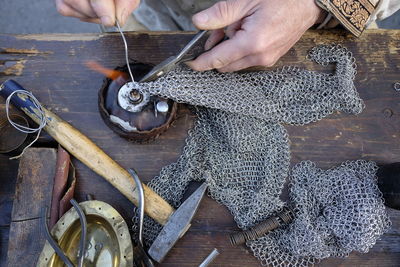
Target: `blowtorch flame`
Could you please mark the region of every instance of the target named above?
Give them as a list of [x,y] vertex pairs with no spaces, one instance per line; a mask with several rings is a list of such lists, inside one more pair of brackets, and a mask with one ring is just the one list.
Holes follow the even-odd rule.
[[126,77],[127,75],[127,74],[121,71],[110,69],[106,68],[97,62],[95,61],[86,61],[85,64],[89,69],[96,71],[103,74],[104,75],[108,78],[115,80],[120,77]]

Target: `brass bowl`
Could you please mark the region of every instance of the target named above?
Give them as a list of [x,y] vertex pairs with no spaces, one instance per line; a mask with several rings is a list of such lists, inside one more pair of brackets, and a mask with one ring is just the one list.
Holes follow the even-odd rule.
[[[127,224],[118,212],[107,203],[95,200],[83,202],[79,204],[86,216],[87,222],[87,240],[85,257],[84,262],[84,267],[129,267],[133,266],[133,250],[130,233]],[[75,209],[71,208],[68,212],[63,215],[53,228],[51,232],[54,239],[57,240],[60,247],[68,258],[76,265],[81,231],[79,217]],[[54,251],[47,240],[37,263],[37,267],[63,267],[64,264]]]

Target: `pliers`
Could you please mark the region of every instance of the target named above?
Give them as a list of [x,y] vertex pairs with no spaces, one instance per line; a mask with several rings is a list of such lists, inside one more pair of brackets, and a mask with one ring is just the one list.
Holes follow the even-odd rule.
[[207,36],[207,30],[200,30],[194,37],[177,55],[169,57],[156,66],[148,73],[141,79],[140,78],[139,83],[144,82],[152,81],[165,74],[173,69],[179,64],[183,62],[195,59],[199,55],[204,52],[204,45],[206,40],[205,36]]

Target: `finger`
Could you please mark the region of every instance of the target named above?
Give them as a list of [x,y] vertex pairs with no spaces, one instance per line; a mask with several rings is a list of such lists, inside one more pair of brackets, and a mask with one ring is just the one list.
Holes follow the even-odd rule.
[[100,17],[101,23],[105,26],[106,26],[110,27],[115,25],[115,9],[114,0],[90,0],[90,4],[96,14],[99,19]]
[[193,61],[186,63],[193,69],[199,71],[203,71],[213,69],[219,69],[235,61],[236,61],[245,56],[249,53],[248,49],[249,45],[246,45],[247,39],[243,38],[235,38],[224,41],[209,51],[204,53],[197,58]]
[[88,18],[86,15],[79,12],[73,9],[69,6],[64,3],[63,0],[56,0],[56,8],[58,12],[59,13],[64,16],[75,17],[80,19],[84,18]]
[[81,21],[91,23],[101,24],[101,20],[97,18],[87,18],[85,19],[80,19]]
[[248,14],[248,12],[254,8],[258,3],[260,1],[236,0],[232,0],[228,1],[221,1],[215,4],[209,8],[198,13],[193,16],[192,20],[195,26],[200,29],[204,29],[208,30],[217,29],[223,28],[241,19]]
[[240,21],[235,22],[227,27],[225,31],[225,35],[229,38],[233,38],[234,34],[239,30],[241,29],[242,21],[243,20],[238,20]]
[[126,22],[129,15],[138,7],[140,0],[117,0],[115,1],[116,9],[116,16],[121,26],[123,26]]
[[73,9],[81,13],[90,18],[96,18],[97,16],[96,14],[90,5],[90,3],[86,0],[63,0],[65,4],[66,4]]
[[219,72],[232,72],[244,69],[251,67],[258,66],[270,67],[274,65],[276,63],[280,56],[268,54],[264,54],[258,53],[260,54],[254,54],[246,56],[222,68],[218,69]]
[[250,55],[242,58],[223,67],[218,69],[219,72],[232,72],[244,69],[249,67],[254,66],[258,64],[259,56],[260,55]]
[[204,49],[207,50],[211,49],[213,47],[217,44],[224,38],[225,34],[223,29],[219,29],[217,30],[213,30],[207,40],[205,44],[205,45]]

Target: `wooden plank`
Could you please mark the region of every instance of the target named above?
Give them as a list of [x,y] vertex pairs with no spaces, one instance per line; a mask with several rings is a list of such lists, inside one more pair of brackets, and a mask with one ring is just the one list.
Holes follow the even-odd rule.
[[0,194],[0,226],[9,226],[11,220],[11,216],[12,206],[15,189],[16,180],[19,162],[18,160],[9,160],[9,156],[0,155],[0,175],[1,179]]
[[0,267],[2,267],[6,266],[7,252],[8,248],[9,232],[9,226],[0,226]]
[[8,246],[7,261],[7,267],[23,266],[32,267],[36,266],[36,263],[45,242],[45,236],[40,224],[41,220],[37,218],[36,219],[14,222],[12,222],[10,229],[10,233]]
[[28,148],[25,152],[21,159],[18,175],[12,214],[12,219],[9,237],[7,258],[8,266],[35,266],[37,258],[44,245],[44,234],[42,230],[40,217],[42,209],[46,206],[50,206],[56,162],[56,150],[49,148]]
[[[180,117],[168,131],[155,141],[147,144],[133,144],[117,136],[102,123],[97,108],[97,92],[101,86],[103,78],[101,74],[95,73],[83,66],[86,60],[96,60],[109,69],[124,64],[124,53],[119,34],[101,34],[97,35],[36,35],[20,36],[0,35],[0,62],[20,62],[23,67],[7,74],[0,68],[0,81],[13,78],[31,90],[43,104],[83,132],[125,168],[134,167],[144,181],[148,181],[157,174],[162,167],[175,161],[180,155],[188,129],[193,125],[194,117],[185,107],[179,111]],[[383,164],[398,161],[400,153],[400,94],[393,89],[393,84],[399,81],[400,59],[400,31],[370,30],[357,39],[342,31],[310,31],[278,62],[277,66],[294,65],[313,70],[326,70],[320,66],[305,60],[306,52],[317,44],[338,43],[348,48],[357,59],[358,73],[355,84],[366,105],[364,112],[357,116],[334,114],[323,120],[302,127],[287,126],[291,142],[292,164],[304,160],[314,160],[320,168],[330,168],[346,160],[361,159],[373,160]],[[228,232],[237,229],[227,209],[206,197],[196,217],[194,225],[168,256],[162,266],[195,266],[215,247],[223,251],[214,264],[218,266],[258,266],[259,262],[254,258],[249,250],[243,247],[231,248],[225,239]],[[143,62],[157,63],[178,51],[192,36],[187,33],[127,33],[131,58]],[[91,193],[97,199],[106,201],[118,209],[129,224],[133,206],[116,190],[82,164],[74,160],[77,171],[77,198],[82,201],[87,193]],[[355,266],[366,265],[393,266],[399,259],[400,234],[396,231],[391,231],[367,254],[352,253],[347,259],[331,259],[322,261],[319,266]],[[399,212],[391,212],[394,223],[392,229],[398,229]]]
[[8,243],[9,232],[11,219],[11,215],[17,174],[19,161],[17,160],[9,160],[9,157],[4,155],[0,155],[0,179],[1,183],[0,190],[0,267],[5,266],[6,259],[7,255]]

